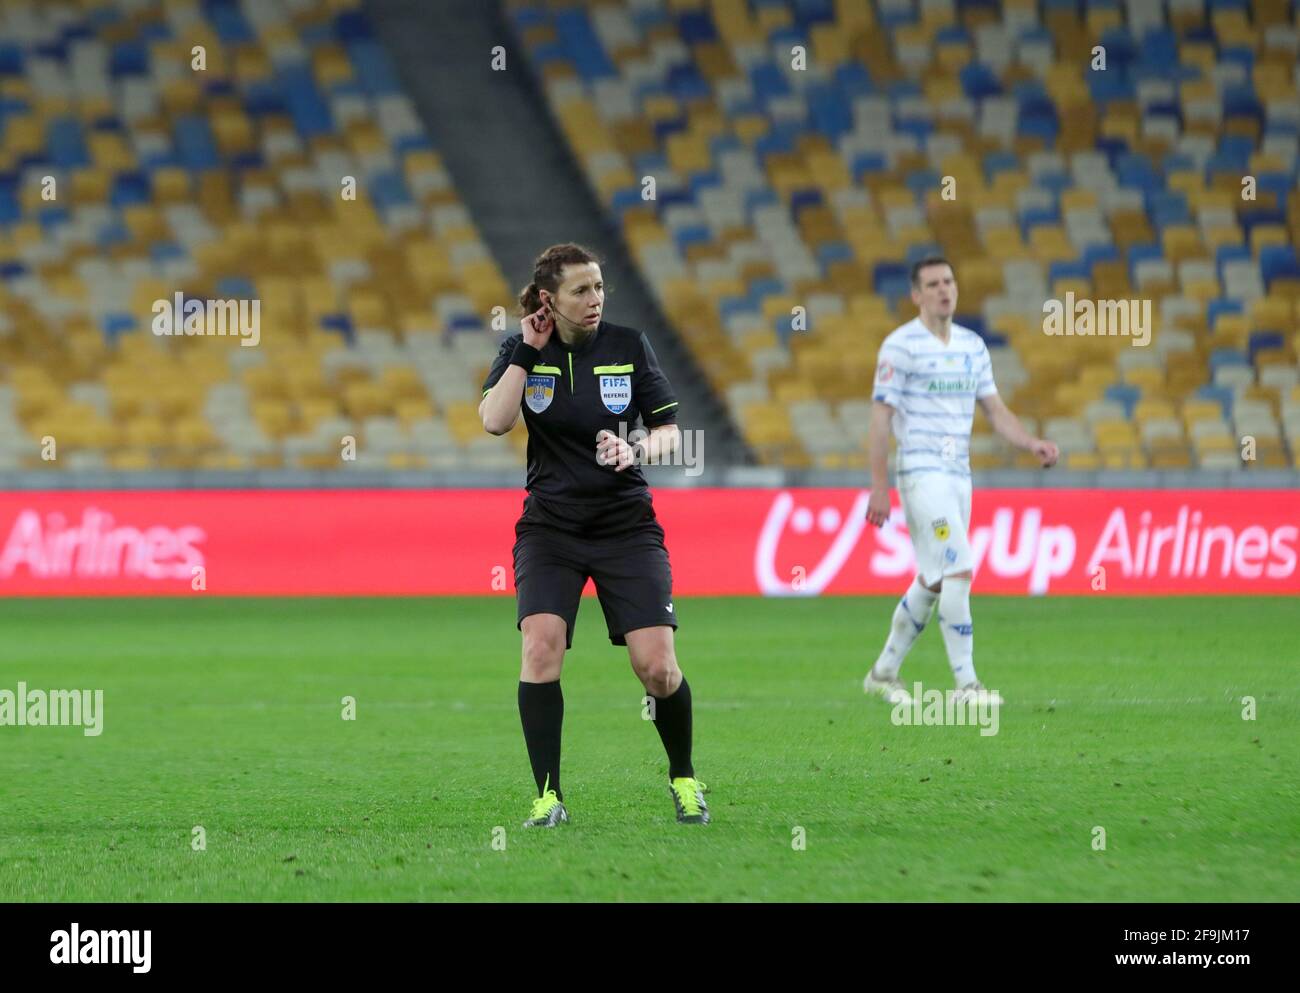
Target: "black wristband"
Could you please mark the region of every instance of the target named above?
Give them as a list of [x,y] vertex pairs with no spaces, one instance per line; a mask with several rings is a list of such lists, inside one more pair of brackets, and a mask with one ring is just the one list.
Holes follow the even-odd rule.
[[526,372],[530,372],[540,358],[540,350],[521,341],[513,349],[509,365],[520,365]]

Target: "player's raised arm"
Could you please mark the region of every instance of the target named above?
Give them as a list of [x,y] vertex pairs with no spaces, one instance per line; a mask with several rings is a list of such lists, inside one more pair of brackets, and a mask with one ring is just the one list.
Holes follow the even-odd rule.
[[870,468],[871,475],[870,496],[867,514],[868,522],[876,526],[883,526],[889,516],[890,511],[888,465],[888,451],[891,420],[895,411],[889,404],[876,400],[872,407],[868,436]]
[[549,339],[554,327],[554,319],[548,308],[544,307],[521,319],[521,339],[509,339],[504,343],[485,384],[484,394],[478,410],[486,432],[495,435],[503,435],[512,430],[518,419],[528,373],[536,362],[540,351]]
[[1045,469],[1055,465],[1059,457],[1059,448],[1055,443],[1045,439],[1037,438],[1027,432],[1015,414],[1007,407],[998,394],[994,393],[980,398],[979,402],[995,431],[1009,442],[1017,447],[1031,452],[1037,456]]

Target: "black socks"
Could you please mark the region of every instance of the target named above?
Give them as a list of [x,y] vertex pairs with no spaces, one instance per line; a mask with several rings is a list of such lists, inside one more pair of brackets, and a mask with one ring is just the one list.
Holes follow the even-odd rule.
[[[563,799],[559,776],[564,702],[559,680],[546,683],[519,683],[518,703],[526,745],[539,796],[548,788],[555,791],[558,798]],[[689,753],[689,726],[688,722],[688,749]]]
[[678,689],[667,698],[652,697],[654,704],[654,723],[669,758],[669,778],[695,777],[691,761],[692,741],[692,708],[690,688],[684,676]]
[[[560,785],[560,760],[564,702],[559,680],[547,683],[519,683],[518,704],[525,741],[539,797],[546,788],[553,789],[562,801],[563,795]],[[669,779],[695,776],[691,760],[692,742],[692,700],[689,685],[684,677],[678,689],[666,698],[654,697],[654,724],[669,758]]]

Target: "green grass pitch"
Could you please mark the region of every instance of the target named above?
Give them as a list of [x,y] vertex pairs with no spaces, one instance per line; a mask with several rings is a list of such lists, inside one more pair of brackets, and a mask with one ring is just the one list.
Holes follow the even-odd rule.
[[[709,784],[714,823],[706,828],[677,826],[666,786],[666,762],[623,650],[610,647],[597,603],[585,599],[565,673],[564,788],[573,823],[552,832],[521,830],[533,790],[515,708],[519,645],[511,599],[96,599],[0,601],[0,687],[104,689],[104,733],[95,739],[74,728],[0,727],[0,901],[690,900],[1287,901],[1300,891],[1300,708],[1295,600],[1282,598],[1131,598],[975,599],[976,659],[982,680],[1005,695],[997,736],[981,737],[975,727],[895,727],[888,704],[862,696],[861,679],[885,634],[894,598],[679,599],[678,657],[694,689],[697,774]],[[903,669],[903,680],[946,689],[951,682],[938,631],[926,631]],[[356,698],[356,720],[342,720],[342,697]],[[1243,696],[1256,700],[1256,720],[1243,720]],[[205,830],[206,851],[192,850],[193,827]]]

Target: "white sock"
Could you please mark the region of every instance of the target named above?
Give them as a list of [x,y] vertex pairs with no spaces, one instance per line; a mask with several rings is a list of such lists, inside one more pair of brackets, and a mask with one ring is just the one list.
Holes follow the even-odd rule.
[[939,597],[939,617],[943,638],[951,667],[958,689],[977,680],[973,659],[973,628],[970,606],[970,596],[971,580],[945,577]]
[[892,620],[890,633],[883,650],[873,668],[873,672],[877,679],[887,680],[896,678],[907,653],[925,626],[938,595],[923,585],[918,574],[895,610]]

